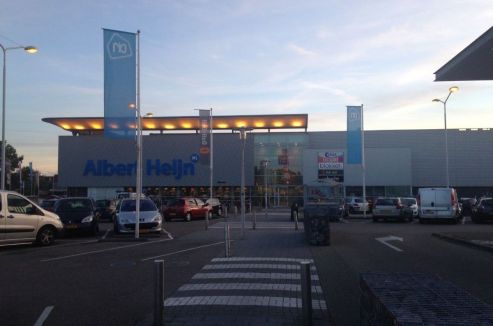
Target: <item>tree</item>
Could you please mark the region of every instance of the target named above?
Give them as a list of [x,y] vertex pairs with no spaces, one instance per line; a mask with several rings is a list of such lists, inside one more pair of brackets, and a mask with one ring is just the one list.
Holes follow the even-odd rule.
[[24,158],[23,156],[18,156],[17,152],[15,148],[9,144],[7,144],[5,149],[6,161],[10,161],[11,165],[10,166],[10,170],[13,171],[18,168],[19,164],[19,162],[22,162]]

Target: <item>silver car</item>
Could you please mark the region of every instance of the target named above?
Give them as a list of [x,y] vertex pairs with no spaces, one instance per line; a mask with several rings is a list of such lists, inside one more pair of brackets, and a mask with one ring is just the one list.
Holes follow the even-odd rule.
[[[404,220],[407,216],[403,214],[404,205],[402,203],[401,198],[397,197],[388,197],[384,198],[378,198],[375,203],[373,209],[373,221],[376,222],[380,219],[385,219],[383,220],[392,219]],[[408,217],[409,220],[412,220],[412,216],[411,218]]]
[[52,244],[55,240],[55,236],[63,231],[63,225],[60,219],[56,214],[43,209],[25,197],[15,192],[9,191],[0,191],[0,245],[13,244],[18,244],[36,242],[43,246]]
[[[136,199],[125,198],[121,200],[118,206],[114,223],[114,234],[127,233],[135,233],[136,217]],[[139,233],[161,233],[162,229],[162,217],[157,207],[151,199],[140,199]]]

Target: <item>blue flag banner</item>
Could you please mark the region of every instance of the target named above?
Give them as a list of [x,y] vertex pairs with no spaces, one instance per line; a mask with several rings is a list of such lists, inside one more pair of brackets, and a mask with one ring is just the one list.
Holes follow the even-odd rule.
[[104,136],[112,138],[133,138],[136,134],[136,33],[126,32],[104,29],[104,132]]
[[200,164],[210,164],[210,147],[211,138],[210,140],[211,128],[211,110],[199,110],[199,120],[200,134],[201,136],[199,152],[200,152]]
[[362,106],[347,106],[347,164],[362,164]]

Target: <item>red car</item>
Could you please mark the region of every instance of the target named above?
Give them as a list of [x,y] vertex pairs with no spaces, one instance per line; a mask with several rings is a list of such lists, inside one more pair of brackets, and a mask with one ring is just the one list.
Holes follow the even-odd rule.
[[201,199],[192,197],[185,197],[172,200],[169,202],[167,207],[164,211],[164,217],[165,221],[169,221],[174,218],[181,218],[188,222],[193,219],[209,217],[207,218],[212,219],[212,213],[211,206],[208,204],[203,202]]

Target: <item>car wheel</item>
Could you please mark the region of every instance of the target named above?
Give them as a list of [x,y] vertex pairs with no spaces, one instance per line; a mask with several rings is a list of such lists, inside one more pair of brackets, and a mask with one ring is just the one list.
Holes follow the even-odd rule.
[[424,219],[420,217],[419,219],[419,223],[422,224],[426,223],[425,222],[425,220]]
[[373,218],[372,216],[373,222],[378,222],[378,217],[373,216]]
[[38,244],[42,246],[47,246],[53,244],[55,239],[55,232],[56,232],[54,228],[50,226],[46,226],[39,230],[39,231],[36,238]]
[[471,216],[471,218],[472,222],[476,223],[480,223],[481,222],[479,218],[475,216]]
[[192,221],[191,220],[191,214],[192,213],[188,212],[185,217],[185,221],[188,222]]

